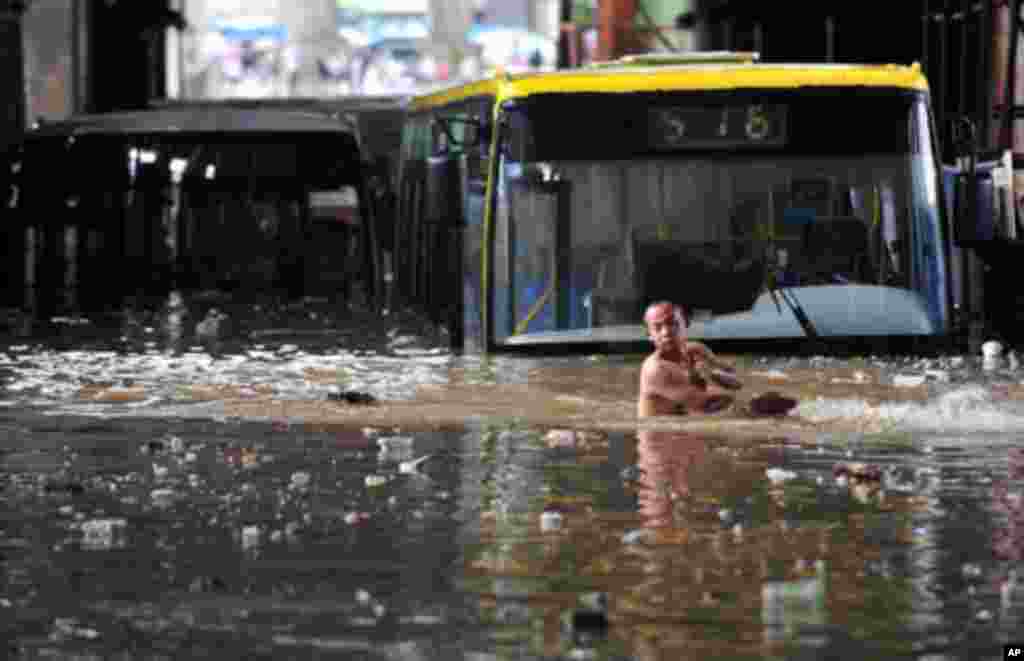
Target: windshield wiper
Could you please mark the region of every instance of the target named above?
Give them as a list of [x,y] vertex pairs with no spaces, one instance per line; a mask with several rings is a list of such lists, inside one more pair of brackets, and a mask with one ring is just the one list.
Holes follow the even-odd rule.
[[769,282],[768,292],[776,306],[780,315],[782,311],[778,298],[781,298],[793,314],[803,330],[806,336],[811,339],[817,339],[820,337],[814,325],[806,314],[795,294],[786,287],[778,286],[778,277],[772,277]]

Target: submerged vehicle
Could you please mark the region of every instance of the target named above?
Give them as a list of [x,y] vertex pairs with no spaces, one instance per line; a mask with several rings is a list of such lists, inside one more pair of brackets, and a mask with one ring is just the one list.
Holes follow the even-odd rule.
[[368,161],[353,127],[344,118],[321,112],[211,104],[75,117],[34,127],[12,155],[8,226],[17,226],[20,243],[7,249],[22,262],[26,288],[39,292],[71,288],[101,295],[142,287],[171,285],[186,289],[262,289],[294,297],[310,294],[327,295],[357,287],[371,300],[380,290],[376,213],[368,185]]
[[427,307],[468,350],[609,351],[649,347],[640,315],[649,302],[671,299],[690,312],[689,336],[719,343],[798,344],[810,336],[829,345],[927,346],[951,339],[962,288],[953,281],[961,251],[953,242],[926,79],[917,65],[762,64],[752,53],[698,53],[670,58],[634,56],[584,69],[496,76],[414,97],[405,123],[394,244],[395,281],[400,294]]

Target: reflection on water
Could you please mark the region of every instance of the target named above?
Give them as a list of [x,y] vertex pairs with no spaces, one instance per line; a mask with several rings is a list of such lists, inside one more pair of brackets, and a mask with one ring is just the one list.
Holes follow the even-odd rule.
[[[632,412],[639,362],[635,357],[560,359],[454,357],[428,327],[399,312],[381,318],[326,300],[240,302],[211,294],[138,300],[94,315],[30,319],[7,314],[0,356],[0,638],[14,658],[189,658],[193,657],[426,659],[987,658],[1024,628],[1022,468],[1019,375],[1010,370],[984,371],[972,360],[740,359],[747,391],[772,389],[801,394],[804,418],[882,421],[874,433],[859,433],[813,421],[800,439],[766,425],[761,438],[642,427],[628,431],[537,424],[530,411],[573,420],[594,400],[611,412]],[[458,400],[471,412],[521,404],[525,416],[453,416],[421,425],[368,424],[357,407],[345,426],[296,417],[227,415],[224,401],[321,400],[337,389],[365,390],[382,399]],[[893,376],[946,373],[908,387],[893,385]],[[954,433],[934,431],[947,421],[956,425]]]

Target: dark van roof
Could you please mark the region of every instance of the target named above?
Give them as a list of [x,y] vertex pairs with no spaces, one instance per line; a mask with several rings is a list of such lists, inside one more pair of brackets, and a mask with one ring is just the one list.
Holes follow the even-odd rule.
[[397,163],[401,142],[401,135],[409,97],[405,95],[344,95],[331,97],[248,98],[181,100],[175,99],[155,100],[151,102],[153,108],[233,108],[252,109],[257,108],[319,114],[338,118],[339,122],[351,122],[354,127],[358,127],[359,139],[371,157],[386,156]]
[[28,135],[41,137],[66,135],[105,134],[243,133],[352,133],[353,129],[346,119],[323,112],[262,107],[208,106],[167,107],[137,111],[74,116],[64,120],[40,123]]

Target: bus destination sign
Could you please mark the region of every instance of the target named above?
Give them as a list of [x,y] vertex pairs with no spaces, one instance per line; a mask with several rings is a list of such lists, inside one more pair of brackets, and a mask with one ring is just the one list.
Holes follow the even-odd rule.
[[687,106],[655,107],[649,109],[650,146],[659,150],[677,150],[734,147],[776,147],[786,144],[786,106],[779,104],[751,104],[749,105]]

